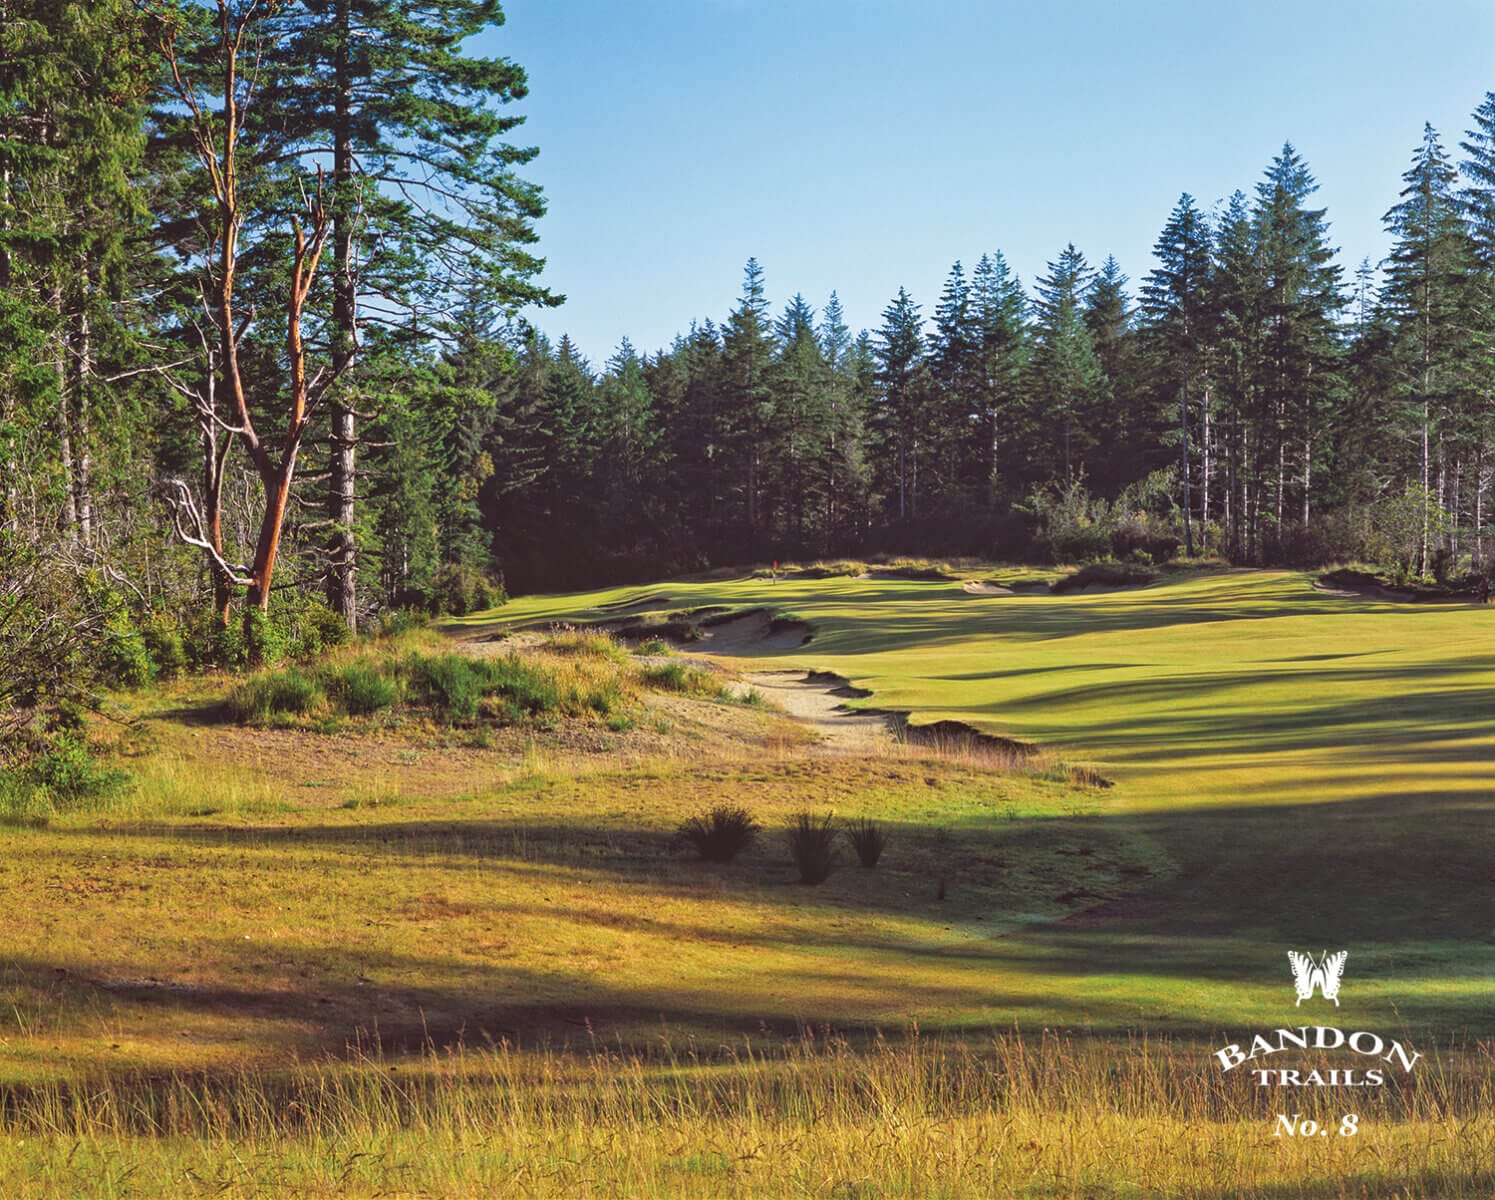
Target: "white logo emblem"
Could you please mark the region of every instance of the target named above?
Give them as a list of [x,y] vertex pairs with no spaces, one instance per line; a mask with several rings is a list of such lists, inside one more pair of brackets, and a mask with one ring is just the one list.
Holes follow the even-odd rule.
[[1317,962],[1311,955],[1289,950],[1287,955],[1291,964],[1297,996],[1297,1006],[1305,999],[1310,999],[1317,988],[1324,999],[1332,1000],[1337,1007],[1341,976],[1348,956],[1348,951],[1340,951],[1331,955],[1326,950]]

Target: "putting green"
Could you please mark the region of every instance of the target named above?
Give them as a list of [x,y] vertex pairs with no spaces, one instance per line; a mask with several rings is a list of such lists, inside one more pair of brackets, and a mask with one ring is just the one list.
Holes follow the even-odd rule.
[[1178,1021],[1212,1027],[1230,1019],[1280,1019],[1288,949],[1351,949],[1339,1022],[1400,1020],[1434,1030],[1495,1030],[1495,839],[1491,790],[1495,749],[1495,610],[1466,605],[1402,605],[1319,593],[1303,573],[1223,570],[1176,574],[1146,588],[1089,594],[989,596],[966,593],[959,582],[851,579],[670,583],[568,596],[531,597],[457,623],[464,628],[615,619],[623,612],[668,612],[708,605],[765,606],[810,622],[816,632],[808,645],[764,656],[778,664],[835,672],[873,693],[862,705],[907,711],[915,723],[951,720],[1057,749],[1066,759],[1094,764],[1117,781],[1102,814],[1073,817],[1075,825],[1124,823],[1129,837],[1152,840],[1176,872],[1147,880],[1074,919],[1033,926],[994,947],[990,965],[1044,974],[1090,1019]]

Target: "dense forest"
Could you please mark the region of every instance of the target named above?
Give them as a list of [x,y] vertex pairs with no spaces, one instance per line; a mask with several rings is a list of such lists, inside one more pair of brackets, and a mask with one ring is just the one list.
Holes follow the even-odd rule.
[[7,660],[0,710],[16,712],[88,662],[125,681],[191,665],[230,665],[322,643],[398,609],[461,611],[500,600],[503,589],[559,588],[759,561],[882,552],[1075,559],[1216,554],[1244,564],[1363,559],[1412,577],[1483,569],[1491,486],[1495,308],[1495,92],[1454,148],[1427,126],[1387,193],[1391,256],[1343,276],[1308,163],[1288,144],[1250,190],[1206,206],[1184,193],[1157,237],[1154,266],[1134,285],[1111,256],[1096,265],[1070,244],[1026,287],[995,248],[953,266],[931,309],[900,289],[873,331],[850,330],[837,297],[771,306],[764,270],[750,261],[736,305],[651,353],[624,342],[603,365],[537,333],[522,316],[555,304],[535,244],[545,199],[523,175],[536,150],[517,141],[527,80],[518,63],[468,54],[466,39],[503,19],[496,0],[302,0],[269,6],[245,0],[0,0],[0,648]]

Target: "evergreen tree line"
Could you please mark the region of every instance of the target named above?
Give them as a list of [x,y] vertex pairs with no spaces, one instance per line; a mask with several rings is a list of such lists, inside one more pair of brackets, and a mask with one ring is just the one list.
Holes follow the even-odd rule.
[[874,332],[852,335],[834,293],[819,313],[799,294],[775,315],[758,262],[748,262],[742,296],[724,322],[699,321],[662,353],[641,356],[628,341],[598,370],[567,340],[527,339],[499,407],[514,417],[493,445],[493,461],[535,463],[534,473],[500,467],[479,502],[511,579],[527,587],[560,587],[731,563],[879,552],[1025,557],[1208,553],[1255,565],[1364,558],[1412,576],[1483,566],[1489,545],[1495,278],[1495,94],[1476,113],[1457,165],[1428,126],[1384,221],[1395,242],[1389,259],[1343,279],[1309,168],[1290,144],[1271,162],[1251,196],[1239,191],[1208,211],[1183,194],[1155,243],[1155,264],[1135,293],[1113,256],[1096,268],[1071,243],[1028,291],[998,251],[952,268],[931,315],[900,289]]

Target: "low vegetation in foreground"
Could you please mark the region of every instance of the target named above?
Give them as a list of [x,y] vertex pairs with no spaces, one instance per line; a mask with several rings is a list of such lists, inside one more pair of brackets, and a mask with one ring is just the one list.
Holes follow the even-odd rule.
[[[1305,576],[1210,570],[1102,591],[982,594],[953,579],[834,577],[656,585],[647,610],[791,611],[815,636],[780,641],[760,619],[755,661],[706,658],[728,622],[662,649],[586,626],[618,619],[637,590],[526,600],[461,625],[465,643],[414,632],[244,677],[181,680],[117,698],[137,724],[89,723],[89,736],[116,743],[117,786],[0,828],[6,895],[0,1050],[0,1191],[7,1195],[1028,1196],[1487,1196],[1494,1187],[1486,875],[1492,851],[1480,765],[1488,751],[1484,609],[1387,603],[1314,590]],[[1427,1056],[1412,1079],[1355,1097],[1359,1133],[1312,1144],[1272,1136],[1280,1094],[1210,1069],[1220,1038],[1297,1019],[1284,950],[1352,945],[1339,1025],[1395,1031]],[[851,681],[838,703],[910,709],[911,735],[838,746],[746,695],[741,672],[793,665]],[[1291,1095],[1299,1116],[1337,1121],[1343,1092]]]

